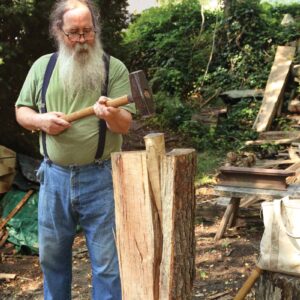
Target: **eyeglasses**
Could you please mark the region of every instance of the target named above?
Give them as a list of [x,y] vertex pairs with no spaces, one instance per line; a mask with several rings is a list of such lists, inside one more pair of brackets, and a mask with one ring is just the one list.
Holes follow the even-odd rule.
[[90,40],[94,39],[96,32],[93,28],[83,29],[83,33],[75,32],[71,32],[67,33],[62,30],[63,33],[67,36],[69,40],[73,42],[78,41],[80,40],[81,36],[85,39],[83,40]]

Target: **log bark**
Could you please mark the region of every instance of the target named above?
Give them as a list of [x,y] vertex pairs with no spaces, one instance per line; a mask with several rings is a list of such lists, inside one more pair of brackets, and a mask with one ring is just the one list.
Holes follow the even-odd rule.
[[116,242],[118,251],[122,290],[122,299],[127,300],[161,300],[174,299],[178,300],[191,299],[194,268],[195,241],[194,236],[194,216],[195,204],[194,181],[196,166],[196,152],[192,149],[177,149],[165,155],[162,136],[158,134],[145,136],[147,151],[126,152],[114,153],[112,159],[116,219]]
[[257,282],[257,286],[255,290],[256,294],[256,300],[289,300],[300,299],[300,278],[279,273],[264,271]]
[[178,149],[168,153],[163,162],[163,179],[162,186],[163,194],[162,198],[163,216],[163,252],[161,265],[160,282],[160,300],[184,300],[191,299],[192,295],[192,284],[194,276],[194,266],[195,248],[194,225],[195,199],[194,186],[194,182],[196,166],[196,151],[189,149]]

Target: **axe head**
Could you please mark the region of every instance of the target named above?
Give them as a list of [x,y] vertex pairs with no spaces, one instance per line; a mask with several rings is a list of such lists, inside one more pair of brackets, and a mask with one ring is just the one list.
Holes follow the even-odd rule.
[[131,99],[130,100],[135,103],[137,109],[140,113],[141,115],[145,116],[154,114],[154,105],[152,91],[149,85],[144,72],[142,70],[138,70],[129,74],[129,78],[131,87]]

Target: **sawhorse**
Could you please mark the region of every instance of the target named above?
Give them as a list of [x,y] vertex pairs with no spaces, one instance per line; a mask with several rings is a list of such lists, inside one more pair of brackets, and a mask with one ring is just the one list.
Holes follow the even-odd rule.
[[235,226],[238,215],[240,204],[241,198],[252,196],[256,196],[253,203],[259,200],[271,201],[277,198],[281,198],[285,196],[300,197],[300,186],[294,186],[290,185],[287,190],[273,190],[267,189],[247,188],[239,187],[227,186],[215,185],[214,189],[217,195],[231,198],[229,203],[222,218],[221,222],[215,236],[215,241],[220,240],[223,236],[227,227],[231,228]]

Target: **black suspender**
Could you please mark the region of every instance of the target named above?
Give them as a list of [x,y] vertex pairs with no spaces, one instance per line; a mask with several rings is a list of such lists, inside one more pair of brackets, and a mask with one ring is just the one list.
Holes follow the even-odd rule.
[[[58,57],[57,53],[53,53],[50,58],[45,73],[42,86],[41,109],[41,113],[47,113],[46,102],[46,94],[47,90],[50,80],[52,74]],[[98,146],[95,157],[95,160],[99,160],[102,156],[104,151],[105,142],[107,126],[105,120],[99,119],[99,137]],[[105,71],[106,77],[103,84],[101,92],[103,96],[108,96],[109,71],[110,60],[110,56],[105,53],[104,52],[103,59],[105,67]],[[45,158],[49,160],[46,144],[46,133],[42,131],[42,144]]]
[[[106,137],[107,125],[105,120],[101,119],[99,121],[99,133],[98,146],[95,157],[95,160],[99,160],[102,156],[104,151]],[[104,83],[102,87],[101,94],[104,96],[108,96],[108,92],[109,74],[110,56],[105,53],[104,52],[103,59],[105,65],[105,69],[106,77]]]
[[[41,113],[45,113],[47,112],[46,103],[46,93],[49,83],[50,79],[56,63],[58,54],[56,52],[51,55],[51,56],[46,69],[42,86],[41,107]],[[46,159],[49,159],[47,151],[46,142],[46,134],[43,130],[42,133],[42,143],[44,155]]]

